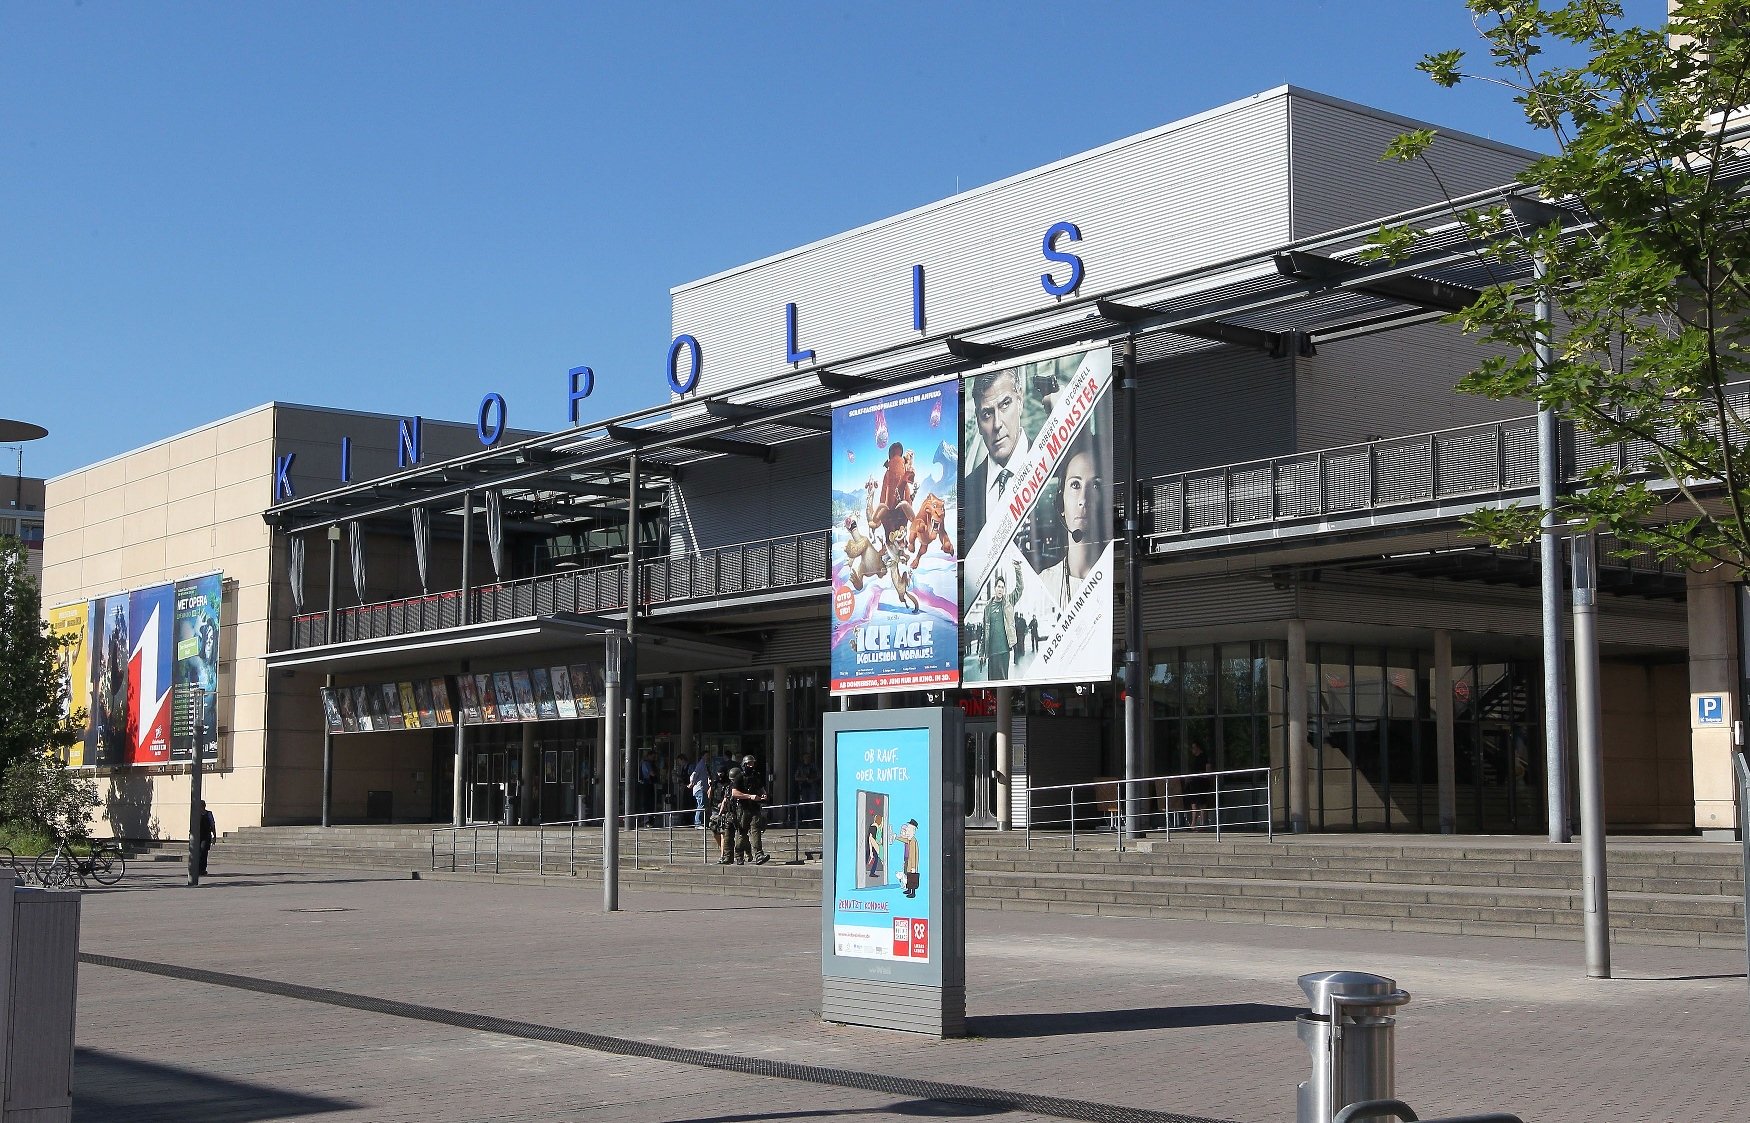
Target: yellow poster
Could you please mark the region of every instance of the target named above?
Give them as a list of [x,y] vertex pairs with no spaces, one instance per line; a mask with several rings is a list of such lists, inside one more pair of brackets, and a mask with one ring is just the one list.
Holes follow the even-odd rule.
[[90,656],[89,607],[86,601],[49,609],[48,617],[51,631],[66,644],[59,652],[61,674],[68,687],[68,712],[85,714],[85,736],[69,749],[68,766],[79,766],[83,764],[90,727]]

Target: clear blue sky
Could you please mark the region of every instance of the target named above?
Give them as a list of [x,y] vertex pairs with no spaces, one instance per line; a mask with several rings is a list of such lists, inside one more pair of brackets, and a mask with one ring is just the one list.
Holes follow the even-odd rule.
[[[1158,0],[1152,3],[330,3],[13,3],[0,4],[0,416],[36,420],[52,434],[26,449],[26,473],[50,476],[271,399],[464,420],[487,389],[507,396],[514,427],[564,425],[563,372],[582,363],[596,368],[595,413],[609,416],[662,401],[671,286],[804,243],[1288,82],[1525,146],[1537,145],[1502,90],[1440,91],[1412,68],[1422,53],[1475,41],[1459,0]],[[1630,14],[1658,21],[1664,3],[1640,0]]]

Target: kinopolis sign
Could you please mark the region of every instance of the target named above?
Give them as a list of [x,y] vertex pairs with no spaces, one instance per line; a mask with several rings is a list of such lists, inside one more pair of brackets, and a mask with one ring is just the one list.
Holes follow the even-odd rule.
[[[1064,248],[1065,244],[1082,242],[1082,233],[1075,222],[1057,220],[1044,230],[1039,249],[1047,269],[1036,278],[1043,291],[1055,300],[1076,294],[1084,280],[1085,266],[1081,256]],[[675,336],[667,349],[666,372],[668,390],[681,397],[696,391],[705,367],[707,346],[695,335],[683,332]],[[492,448],[501,442],[507,428],[508,406],[504,395],[489,391],[480,398],[475,416],[477,435],[483,447]],[[580,424],[582,404],[594,390],[595,376],[591,366],[577,366],[566,372],[563,391],[571,426]],[[816,360],[815,350],[804,347],[798,329],[799,307],[795,301],[784,305],[782,323],[784,361],[792,366]],[[423,461],[423,419],[417,416],[398,420],[397,466],[404,469]],[[910,309],[912,331],[923,334],[926,322],[926,270],[922,263],[910,265]],[[297,498],[291,476],[297,453],[275,453],[273,496],[276,503]],[[340,438],[338,474],[341,484],[352,483],[352,438],[345,434]]]

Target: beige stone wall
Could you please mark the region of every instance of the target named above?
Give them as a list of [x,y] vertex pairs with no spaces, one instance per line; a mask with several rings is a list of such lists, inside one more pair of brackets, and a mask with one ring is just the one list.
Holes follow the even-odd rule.
[[[93,598],[219,570],[225,574],[219,674],[220,767],[205,777],[204,795],[222,831],[259,821],[265,770],[266,683],[261,657],[267,649],[271,570],[270,532],[261,517],[271,478],[274,408],[269,404],[48,481],[46,492],[46,534],[43,591],[45,606]],[[125,836],[187,837],[190,782],[184,765],[97,770],[104,807],[98,830]]]
[[[354,480],[396,471],[397,418],[271,403],[49,480],[46,487],[43,593],[45,607],[122,592],[219,570],[225,578],[219,675],[220,766],[205,776],[203,793],[223,833],[258,823],[314,818],[320,784],[321,720],[316,677],[280,675],[270,683],[261,657],[286,642],[292,607],[286,580],[287,548],[262,519],[272,499],[275,456],[291,452],[300,496],[337,486],[339,436],[354,438]],[[190,782],[185,764],[95,770],[104,804],[96,830],[128,837],[187,837]],[[372,547],[374,598],[417,590],[410,548],[386,539]],[[427,421],[424,428],[425,462],[479,448],[472,426]],[[325,604],[326,541],[310,543],[307,556],[307,606]],[[349,590],[343,556],[341,588]]]

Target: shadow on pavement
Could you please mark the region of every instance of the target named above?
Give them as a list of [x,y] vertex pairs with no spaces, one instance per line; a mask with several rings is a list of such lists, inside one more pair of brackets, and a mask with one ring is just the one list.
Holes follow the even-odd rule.
[[[203,878],[198,890],[224,888],[300,885],[339,885],[411,880],[407,876],[387,873],[379,877],[358,877],[324,878],[289,875],[280,878],[258,875],[247,877],[223,876],[208,873]],[[187,889],[185,876],[178,874],[152,878],[144,877],[137,881],[130,879],[117,886],[92,890],[105,893],[155,891],[169,889]]]
[[893,1103],[878,1107],[837,1109],[823,1108],[818,1111],[795,1111],[707,1116],[678,1119],[671,1123],[770,1123],[774,1121],[845,1118],[863,1115],[891,1116],[895,1115],[920,1118],[979,1118],[1007,1114],[1014,1109],[1006,1105],[969,1100],[947,1099],[920,1099]]
[[129,1057],[81,1046],[75,1052],[73,1123],[150,1123],[161,1120],[171,1123],[200,1120],[204,1123],[245,1123],[273,1119],[287,1119],[353,1109],[363,1105],[348,1101],[293,1092]]
[[1098,1011],[988,1015],[968,1018],[968,1032],[989,1038],[1014,1038],[1157,1029],[1168,1029],[1292,1021],[1305,1010],[1300,1007],[1258,1003],[1236,1003]]

